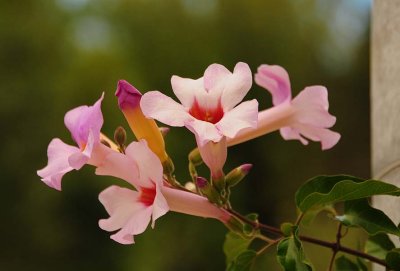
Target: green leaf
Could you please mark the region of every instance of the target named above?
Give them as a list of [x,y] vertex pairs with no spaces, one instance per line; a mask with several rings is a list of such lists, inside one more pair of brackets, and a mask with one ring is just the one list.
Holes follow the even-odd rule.
[[336,271],[357,271],[361,270],[358,265],[350,260],[344,256],[341,256],[335,260]]
[[368,271],[368,268],[366,262],[365,264],[365,260],[359,257],[357,257],[357,265],[358,265],[360,270],[363,271]]
[[237,257],[247,250],[253,239],[247,239],[243,238],[239,235],[233,232],[228,232],[226,236],[223,248],[224,254],[225,252],[227,267],[232,262],[234,262]]
[[334,215],[332,216],[336,215],[336,211],[333,206],[334,205],[328,204],[324,206],[317,206],[310,209],[306,212],[305,212],[301,221],[301,225],[308,226],[310,225],[318,214],[324,211],[328,213]]
[[357,199],[359,200],[346,201],[344,205],[344,215],[335,217],[342,223],[347,226],[354,227],[360,227],[364,229],[368,234],[373,235],[380,233],[390,233],[395,235],[400,236],[400,231],[397,227],[384,212],[381,211],[370,206],[368,199]]
[[398,248],[396,249],[394,249],[389,252],[388,253],[386,256],[386,262],[391,269],[397,271],[399,271],[400,269],[400,249]]
[[298,227],[295,227],[293,235],[285,238],[280,241],[277,247],[277,257],[278,261],[281,265],[285,271],[309,271],[314,270],[312,266],[305,257],[302,245],[297,235],[298,231]]
[[335,176],[318,176],[311,179],[302,186],[299,189],[296,193],[295,199],[297,207],[303,212],[317,206],[325,206],[325,205],[343,201],[365,198],[375,195],[387,195],[400,196],[400,189],[394,185],[375,180],[365,180],[363,179],[345,175],[337,175]]
[[381,233],[370,237],[367,241],[365,245],[365,251],[366,253],[371,255],[380,259],[385,259],[388,252],[395,248],[394,244],[386,234]]
[[247,250],[238,255],[238,256],[235,261],[231,262],[228,266],[227,271],[249,271],[253,265],[255,261],[257,254],[255,251],[251,250]]

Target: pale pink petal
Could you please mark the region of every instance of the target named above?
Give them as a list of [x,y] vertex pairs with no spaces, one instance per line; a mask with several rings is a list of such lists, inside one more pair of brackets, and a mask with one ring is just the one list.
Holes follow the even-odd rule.
[[122,230],[111,236],[112,239],[123,244],[129,244],[133,243],[133,236],[142,233],[147,227],[151,218],[152,208],[146,206],[138,201],[139,193],[126,188],[122,188],[117,186],[111,186],[100,193],[99,198],[100,201],[104,206],[110,217],[107,219],[103,219],[99,221],[99,227],[107,231],[114,231],[120,229]]
[[314,126],[298,124],[292,128],[286,127],[280,131],[282,135],[285,139],[299,139],[303,144],[307,145],[308,141],[300,136],[302,135],[309,139],[317,142],[321,142],[322,150],[326,150],[331,148],[337,144],[341,137],[339,133],[330,130],[325,128],[315,127]]
[[218,64],[212,64],[207,67],[207,68],[204,73],[204,88],[208,91],[213,91],[220,86],[225,84],[226,79],[230,77],[232,74],[227,68],[222,65]]
[[322,86],[310,86],[312,87],[307,87],[302,91],[293,99],[292,104],[296,111],[296,117],[298,121],[304,124],[308,124],[319,127],[323,127],[328,128],[333,126],[336,121],[336,117],[329,114],[328,110],[329,106],[328,97],[328,93],[326,88]]
[[194,133],[196,137],[197,143],[201,146],[205,144],[210,141],[212,141],[216,142],[220,141],[223,136],[218,130],[215,126],[214,124],[208,122],[202,121],[195,119],[192,120],[187,122],[185,125],[188,129]]
[[[87,162],[87,164],[89,164],[93,166],[98,167],[103,163],[107,155],[114,152],[118,152],[118,150],[116,146],[112,146],[111,148],[101,143],[99,144],[95,144],[92,151],[90,159]],[[104,134],[102,137],[105,138]],[[115,144],[113,141],[112,143],[115,145]]]
[[185,122],[193,118],[190,115],[181,104],[178,103],[169,97],[157,91],[150,91],[143,95],[140,103],[142,111],[146,117],[155,119],[161,122],[171,126],[179,127],[184,126]]
[[160,217],[167,213],[169,211],[169,207],[167,202],[160,188],[162,185],[162,184],[156,186],[156,195],[153,203],[152,222],[152,227],[153,229],[155,225],[155,221]]
[[147,206],[146,208],[135,213],[121,230],[115,234],[110,236],[111,239],[122,244],[130,244],[134,243],[134,236],[143,233],[146,229],[151,220],[152,208]]
[[256,128],[258,119],[258,103],[255,99],[253,100],[244,102],[239,105],[228,112],[224,114],[223,118],[216,124],[217,129],[224,135],[230,138],[234,138],[241,130],[248,128]]
[[154,187],[154,184],[162,184],[163,178],[163,168],[161,163],[159,159],[149,148],[145,140],[142,140],[138,142],[133,142],[125,149],[126,156],[130,158],[137,165],[139,174],[138,178],[136,181],[140,187],[148,187],[146,188]]
[[92,106],[81,106],[71,110],[66,113],[64,120],[66,126],[71,133],[74,140],[79,146],[82,150],[86,146],[89,135],[89,131],[93,131],[94,140],[99,142],[100,134],[100,130],[103,124],[103,118],[101,110],[101,103],[105,94],[103,93],[99,100]]
[[166,199],[171,211],[177,212],[200,217],[217,219],[224,223],[228,221],[231,215],[223,209],[218,208],[218,207],[211,203],[205,198],[196,194],[172,188],[165,186],[162,187],[162,192]]
[[249,67],[246,63],[240,62],[235,65],[233,74],[230,74],[225,80],[222,93],[221,102],[223,108],[225,112],[230,110],[243,100],[246,95],[250,89],[252,85],[252,75],[251,71]]
[[111,186],[103,190],[99,195],[99,200],[103,205],[110,216],[108,219],[101,219],[99,222],[99,226],[104,230],[110,231],[114,231],[119,229],[123,227],[131,217],[131,215],[146,207],[142,203],[138,202],[139,194],[138,192],[129,189],[116,186]]
[[55,137],[50,143],[47,150],[48,160],[48,165],[44,168],[36,172],[41,178],[43,182],[54,189],[61,190],[61,181],[64,174],[72,170],[73,170],[68,161],[69,157],[76,153],[80,153],[80,150],[76,147],[68,145],[63,142],[59,139]]
[[191,107],[194,101],[194,99],[197,93],[205,92],[203,85],[203,78],[195,79],[197,80],[187,78],[183,78],[175,75],[171,77],[171,83],[173,91],[184,107],[189,108]]
[[202,146],[198,143],[200,153],[203,161],[207,165],[211,172],[212,178],[217,179],[221,177],[224,171],[222,170],[227,158],[227,146],[226,139],[224,136],[219,142],[215,142],[211,141],[208,142]]
[[101,144],[98,139],[96,142],[94,134],[92,129],[90,129],[88,134],[87,143],[83,151],[82,152],[76,153],[70,156],[69,159],[70,166],[77,170],[78,170],[84,166],[89,160],[92,154],[93,149],[95,144]]
[[271,94],[273,99],[273,103],[275,106],[280,104],[284,102],[287,102],[291,100],[291,89],[290,82],[288,74],[285,69],[279,66],[275,65],[268,65],[264,64],[259,67],[255,76],[255,82],[262,87],[268,90]]
[[118,152],[110,152],[106,157],[102,163],[96,168],[96,175],[111,176],[116,177],[126,181],[138,188],[140,187],[140,182],[138,181],[139,177],[139,170],[136,164],[136,162],[126,155],[122,154]]

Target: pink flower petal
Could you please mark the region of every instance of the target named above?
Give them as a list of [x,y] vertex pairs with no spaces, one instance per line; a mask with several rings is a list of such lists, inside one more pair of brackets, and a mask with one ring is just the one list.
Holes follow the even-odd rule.
[[142,96],[141,103],[141,107],[144,114],[147,117],[159,120],[159,121],[171,126],[180,127],[184,126],[185,122],[193,118],[186,112],[183,106],[179,104],[169,97],[157,91],[151,91],[146,93]]
[[48,165],[44,168],[36,172],[41,177],[43,182],[54,189],[61,190],[61,181],[64,174],[72,170],[73,170],[68,161],[70,156],[80,152],[80,150],[76,147],[68,145],[61,141],[60,139],[56,138],[51,141],[48,147],[47,153],[48,157]]
[[210,141],[202,146],[198,143],[200,153],[203,160],[210,170],[211,174],[214,179],[219,179],[223,174],[223,167],[226,161],[227,157],[227,149],[226,138],[224,137],[218,142],[214,143],[216,142]]
[[253,100],[244,102],[240,104],[236,107],[225,114],[221,120],[216,124],[217,129],[224,135],[230,138],[234,138],[241,130],[248,128],[256,128],[258,119],[258,103],[255,99]]
[[273,103],[275,106],[280,104],[291,100],[291,89],[290,82],[288,74],[285,69],[279,66],[275,65],[268,65],[264,64],[259,66],[258,70],[255,76],[255,82],[262,87],[268,90],[271,94],[273,99]]
[[220,141],[223,136],[218,130],[215,126],[214,124],[205,121],[201,121],[196,119],[192,119],[194,120],[188,121],[185,125],[186,127],[195,134],[197,143],[201,146],[202,146],[208,142],[211,141],[217,142]]
[[125,151],[126,155],[136,164],[139,172],[138,177],[139,177],[136,181],[140,187],[152,188],[156,184],[162,185],[163,179],[163,168],[159,159],[149,148],[145,140],[141,140],[140,142],[133,142],[127,147]]
[[111,186],[100,193],[99,198],[100,201],[111,216],[107,219],[103,219],[99,221],[99,226],[104,230],[109,231],[122,230],[111,236],[112,239],[123,244],[129,244],[133,243],[133,236],[144,232],[150,222],[152,211],[152,207],[147,207],[138,201],[138,192],[116,186]]
[[144,205],[138,202],[139,194],[138,192],[129,189],[116,186],[111,186],[103,190],[99,195],[99,200],[103,205],[110,216],[108,219],[103,219],[99,221],[99,226],[104,230],[110,231],[114,231],[122,228],[131,217],[135,213],[144,208]]
[[286,127],[281,129],[281,133],[284,138],[288,140],[293,139],[297,139],[301,141],[304,145],[308,145],[308,141],[301,136],[302,135],[306,137],[311,140],[321,143],[322,150],[327,150],[331,148],[337,144],[341,137],[339,133],[330,130],[325,128],[314,127],[312,126],[299,124],[293,127]]
[[134,161],[129,157],[125,155],[118,152],[113,152],[108,154],[104,160],[96,169],[96,174],[104,176],[111,176],[119,178],[128,182],[134,186],[134,187],[139,188],[141,183],[138,181],[139,177],[139,170],[137,165],[135,161]]
[[103,118],[101,110],[101,103],[105,94],[103,93],[100,99],[92,106],[81,106],[71,110],[66,113],[64,120],[66,126],[71,133],[74,140],[79,146],[82,150],[85,148],[89,136],[89,132],[93,131],[94,141],[99,141],[100,135],[100,130],[103,124]]
[[220,86],[224,87],[226,79],[232,75],[232,74],[227,68],[222,65],[218,64],[212,64],[207,67],[207,68],[204,73],[204,87],[208,92],[216,89]]
[[221,101],[222,106],[225,112],[230,110],[242,101],[250,89],[252,85],[252,75],[251,71],[249,67],[246,63],[240,62],[235,65],[233,74],[226,78],[224,83]]
[[176,95],[184,107],[189,108],[191,107],[194,101],[194,99],[197,93],[200,93],[205,91],[203,85],[203,78],[195,79],[197,80],[187,78],[183,78],[175,75],[171,77],[171,83],[174,94]]
[[328,110],[329,106],[328,97],[328,93],[326,88],[322,86],[310,86],[312,87],[307,87],[302,91],[293,99],[292,104],[296,109],[296,111],[300,113],[296,115],[298,121],[304,124],[308,124],[319,127],[323,127],[328,128],[333,126],[336,121],[336,117],[329,114]]
[[169,206],[160,188],[160,186],[163,184],[156,186],[156,195],[153,203],[152,222],[152,227],[153,229],[155,225],[155,221],[160,217],[167,213],[169,210]]

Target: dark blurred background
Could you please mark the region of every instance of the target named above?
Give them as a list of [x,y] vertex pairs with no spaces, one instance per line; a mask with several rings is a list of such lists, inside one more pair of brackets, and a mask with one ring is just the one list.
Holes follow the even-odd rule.
[[[286,68],[290,75],[294,95],[307,85],[322,84],[329,89],[330,112],[338,117],[333,130],[342,133],[342,139],[334,149],[322,152],[317,142],[304,147],[299,141],[284,141],[277,132],[230,149],[226,171],[243,163],[254,163],[252,173],[233,191],[233,205],[243,213],[258,212],[263,222],[275,225],[295,218],[293,195],[301,183],[314,175],[343,173],[369,177],[369,42],[370,0],[281,0],[277,1],[191,0],[96,0],[40,0],[4,1],[0,2],[0,108],[1,176],[0,201],[3,211],[0,226],[0,270],[112,270],[116,271],[179,270],[224,270],[223,244],[225,229],[219,222],[171,213],[158,220],[156,227],[137,237],[135,245],[123,246],[109,239],[109,233],[98,228],[97,221],[108,216],[97,198],[99,192],[118,181],[111,178],[96,177],[91,166],[64,176],[62,194],[41,183],[36,171],[47,164],[46,147],[54,136],[73,143],[63,123],[64,114],[72,108],[84,104],[93,104],[105,90],[103,109],[105,120],[103,131],[110,136],[119,124],[129,128],[118,108],[114,94],[117,80],[126,79],[144,92],[156,89],[171,95],[170,78],[173,74],[193,78],[201,77],[206,67],[212,63],[221,63],[231,70],[238,61],[247,62],[254,73],[260,64],[278,64]],[[166,140],[169,154],[174,159],[179,179],[188,180],[186,155],[195,145],[192,135],[184,129],[172,129]],[[308,245],[306,254],[316,260],[317,270],[324,270],[328,261],[319,259],[329,255],[331,251]],[[246,99],[258,97],[261,109],[271,106],[271,96],[264,90],[255,85]],[[272,252],[258,259],[257,266],[267,265],[269,270],[279,270]],[[333,240],[334,234],[328,234],[331,226],[325,226],[327,218],[322,216],[320,229],[309,233]]]

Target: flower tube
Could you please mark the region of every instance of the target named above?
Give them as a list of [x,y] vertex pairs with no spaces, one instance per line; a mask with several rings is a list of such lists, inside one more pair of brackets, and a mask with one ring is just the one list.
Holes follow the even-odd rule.
[[302,91],[293,99],[291,97],[291,90],[289,77],[285,69],[279,66],[261,65],[258,69],[255,79],[256,83],[269,91],[272,95],[274,107],[259,112],[258,117],[258,125],[257,129],[248,129],[240,131],[236,137],[228,139],[228,146],[235,145],[274,131],[279,129],[283,138],[287,140],[296,139],[305,145],[309,144],[307,139],[321,142],[321,146],[323,150],[332,148],[340,140],[340,134],[329,130],[336,122],[336,118],[328,113],[329,106],[327,89],[322,86],[313,86],[307,87]]

